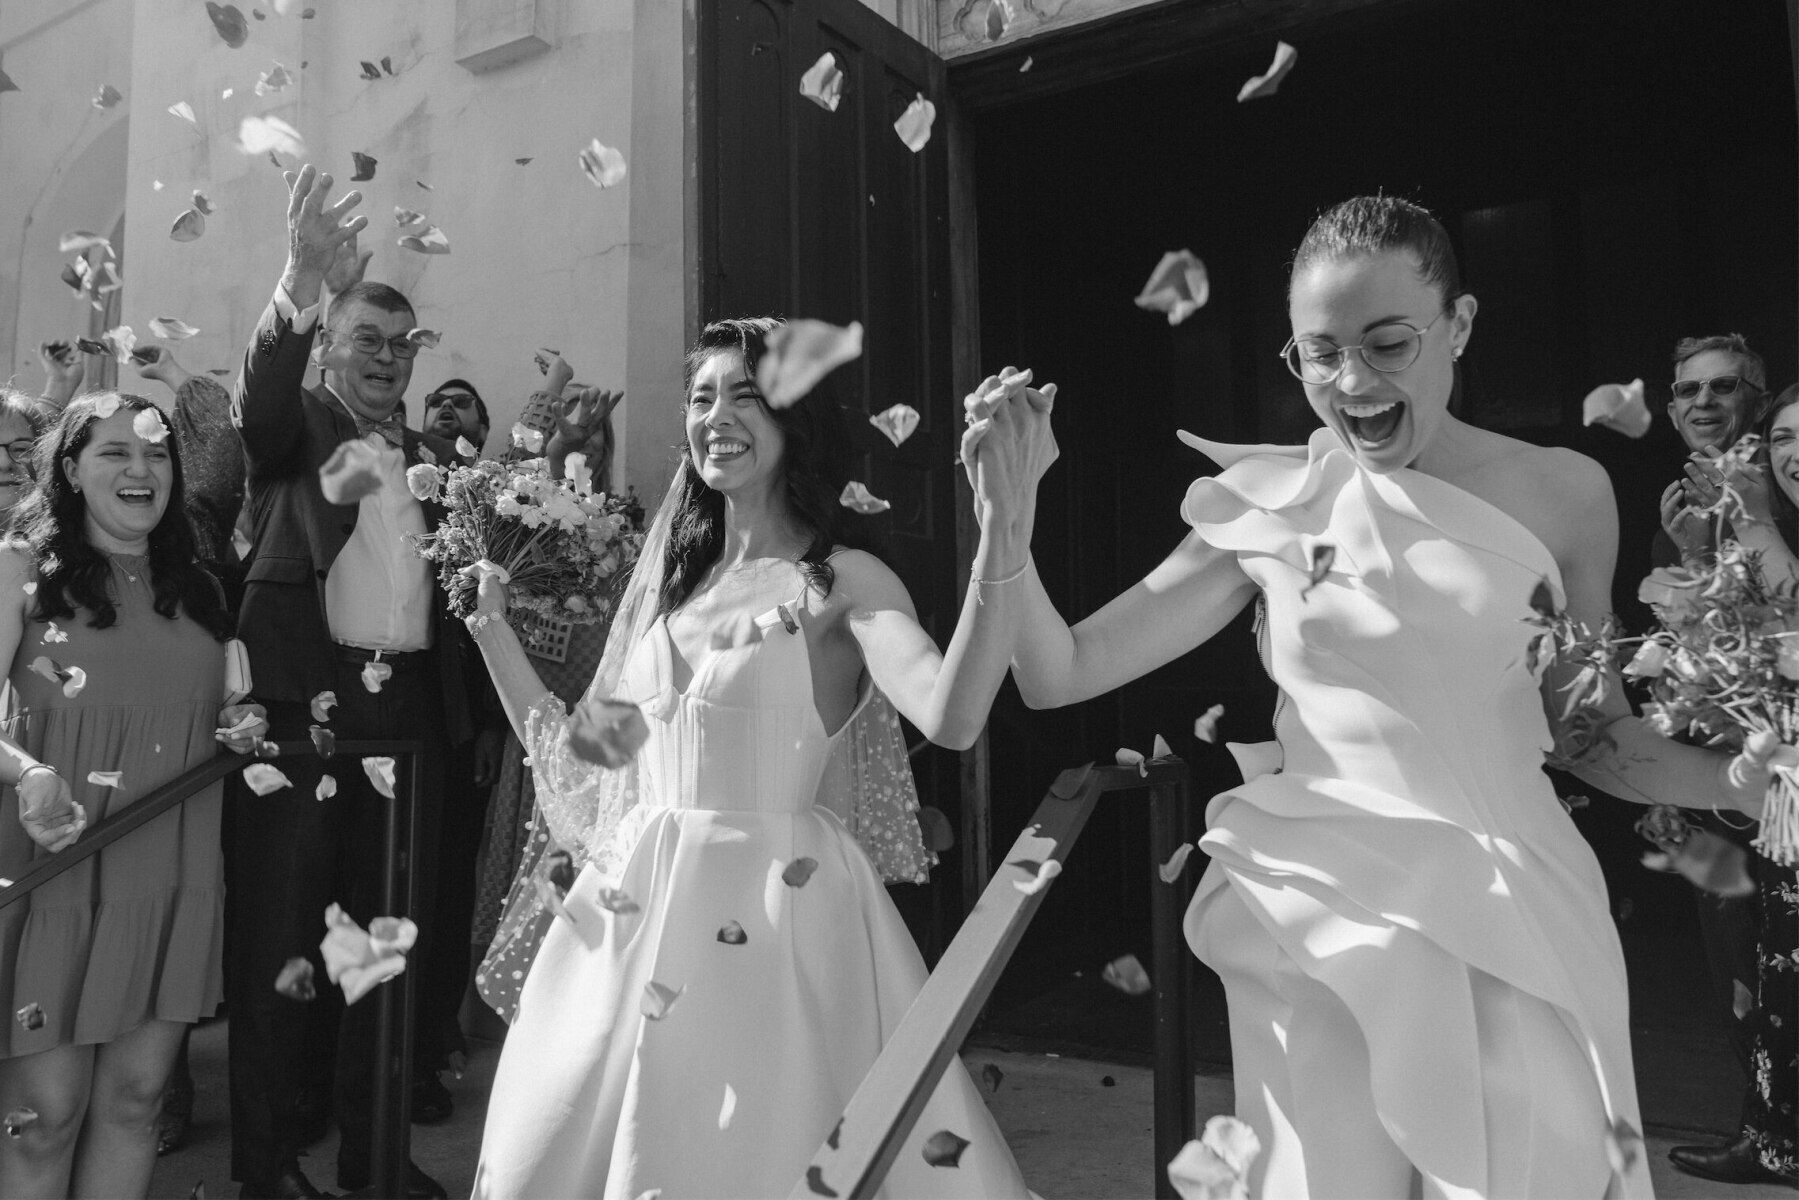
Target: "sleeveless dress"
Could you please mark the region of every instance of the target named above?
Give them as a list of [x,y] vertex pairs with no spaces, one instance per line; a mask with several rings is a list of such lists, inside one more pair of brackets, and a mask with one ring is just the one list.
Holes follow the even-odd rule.
[[[1364,470],[1327,429],[1303,447],[1225,447],[1182,436],[1228,468],[1191,486],[1182,515],[1209,545],[1232,552],[1263,594],[1263,661],[1280,690],[1273,770],[1211,800],[1201,847],[1212,859],[1186,917],[1189,944],[1226,979],[1238,1073],[1238,1108],[1263,1140],[1252,1189],[1271,1196],[1369,1194],[1379,1173],[1354,1174],[1360,1142],[1390,1142],[1430,1195],[1649,1195],[1629,1045],[1626,972],[1600,868],[1541,770],[1550,738],[1537,682],[1527,664],[1529,597],[1542,580],[1563,604],[1562,582],[1552,553],[1515,518],[1451,484],[1408,468],[1385,476]],[[1306,1142],[1339,1138],[1326,1154]]]
[[[628,847],[617,879],[585,866],[529,970],[491,1094],[475,1196],[495,1198],[598,1196],[628,1200],[659,1190],[662,1199],[787,1197],[925,981],[923,962],[869,859],[837,815],[813,802],[837,736],[826,733],[816,709],[806,639],[772,609],[755,621],[760,638],[698,660],[685,692],[675,687],[673,648],[665,621],[658,619],[627,661],[619,690],[642,705],[651,735],[639,755],[640,799],[615,834]],[[953,1062],[888,1178],[885,1194],[906,1197],[1027,1195],[1011,1154],[962,1065]],[[957,1168],[932,1168],[921,1157],[924,1138],[946,1128],[971,1141]],[[534,737],[532,754],[563,753],[554,737]],[[607,887],[620,889],[634,904],[605,906]]]
[[[216,784],[37,889],[31,897],[0,912],[0,1004],[9,1019],[0,1024],[0,1058],[29,1054],[61,1046],[105,1043],[152,1018],[190,1024],[212,1014],[221,999],[223,886],[220,841],[221,785]],[[220,750],[214,736],[222,701],[225,647],[185,615],[172,621],[154,612],[147,557],[112,555],[111,583],[118,620],[106,630],[92,629],[86,611],[53,623],[27,620],[0,701],[0,729],[38,759],[56,767],[86,811],[90,827]],[[31,841],[17,820],[17,793],[0,787],[0,877],[17,878],[30,862],[49,854]],[[40,656],[86,672],[87,684],[74,696],[30,667]],[[10,1016],[28,1003],[38,1003],[47,1021],[31,1031]],[[88,781],[95,771],[120,773],[117,787]]]

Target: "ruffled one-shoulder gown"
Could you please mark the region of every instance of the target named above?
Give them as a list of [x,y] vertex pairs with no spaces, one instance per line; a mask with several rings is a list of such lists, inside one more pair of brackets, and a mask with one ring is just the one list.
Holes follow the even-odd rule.
[[1626,972],[1600,869],[1541,770],[1550,739],[1537,682],[1527,664],[1531,594],[1542,580],[1563,600],[1558,564],[1542,542],[1510,515],[1449,483],[1407,468],[1384,476],[1363,469],[1328,429],[1302,447],[1226,447],[1189,439],[1227,468],[1191,486],[1182,515],[1207,543],[1232,552],[1263,594],[1262,657],[1279,690],[1276,768],[1212,799],[1201,846],[1212,858],[1186,919],[1189,943],[1227,984],[1239,1115],[1254,1126],[1265,1147],[1251,1179],[1254,1194],[1278,1198],[1423,1195],[1540,1197],[1650,1194],[1630,1056]]
[[[615,835],[629,847],[615,879],[584,867],[528,972],[491,1095],[475,1195],[495,1198],[604,1197],[608,1200],[787,1197],[925,981],[923,962],[868,858],[838,816],[813,802],[837,735],[827,734],[815,707],[806,639],[772,610],[756,621],[760,638],[698,661],[685,692],[675,689],[672,642],[659,620],[635,649],[621,679],[621,694],[643,699],[651,737],[638,756],[640,798]],[[887,1179],[885,1194],[900,1197],[1028,1195],[1011,1154],[963,1066],[953,1062]],[[941,1128],[971,1141],[956,1167],[929,1166],[921,1142]],[[614,911],[601,902],[604,887],[625,892],[636,909]],[[555,736],[539,736],[532,754],[563,753]]]

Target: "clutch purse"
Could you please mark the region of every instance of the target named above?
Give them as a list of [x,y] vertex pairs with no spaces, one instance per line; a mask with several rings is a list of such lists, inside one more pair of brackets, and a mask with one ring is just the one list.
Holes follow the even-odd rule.
[[249,696],[254,687],[247,649],[242,641],[234,638],[226,643],[224,687],[224,705],[228,706],[240,703]]

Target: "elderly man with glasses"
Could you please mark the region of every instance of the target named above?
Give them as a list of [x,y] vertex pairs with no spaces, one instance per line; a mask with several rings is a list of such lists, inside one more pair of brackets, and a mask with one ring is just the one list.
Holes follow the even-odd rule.
[[[276,739],[306,741],[311,726],[323,726],[340,739],[418,740],[423,746],[415,867],[420,936],[412,958],[430,961],[439,810],[447,745],[467,736],[470,717],[458,643],[467,633],[445,615],[447,603],[432,571],[407,540],[436,526],[444,510],[412,497],[404,471],[424,459],[448,464],[458,455],[452,442],[405,428],[401,408],[417,351],[412,303],[389,286],[361,281],[355,237],[367,219],[348,216],[360,194],[326,202],[332,179],[308,166],[289,178],[289,260],[245,356],[231,415],[242,435],[253,537],[239,627]],[[305,1005],[276,992],[274,981],[289,958],[317,959],[325,909],[334,902],[363,925],[379,912],[384,805],[357,760],[311,757],[281,764],[292,785],[244,805],[231,832],[232,901],[227,921],[233,1169],[245,1196],[319,1196],[298,1166],[301,1132],[295,1092],[306,1083],[308,1011],[330,997]],[[342,1138],[337,1163],[337,1185],[353,1189],[370,1184],[377,1004],[367,1000],[346,1009],[339,1024],[333,1093]],[[324,494],[320,472],[343,443],[363,441],[379,484],[368,494],[336,504]],[[352,282],[320,313],[326,279],[348,260]],[[443,1188],[410,1164],[407,1196],[444,1196]],[[309,358],[323,368],[322,386],[308,390],[303,381]],[[404,766],[394,794],[408,795]]]

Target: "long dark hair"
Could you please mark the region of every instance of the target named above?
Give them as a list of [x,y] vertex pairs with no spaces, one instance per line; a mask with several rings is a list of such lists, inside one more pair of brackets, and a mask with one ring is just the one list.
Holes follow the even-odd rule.
[[[152,402],[135,394],[110,391],[88,394],[69,403],[52,429],[39,440],[36,456],[37,486],[20,505],[16,526],[26,541],[39,574],[33,620],[73,619],[77,608],[90,612],[89,626],[104,630],[117,622],[108,557],[87,539],[85,500],[62,468],[63,460],[78,458],[91,439],[102,403],[116,402],[118,412],[158,411]],[[233,624],[216,581],[196,561],[195,539],[186,513],[182,466],[172,431],[166,442],[170,457],[172,483],[164,513],[148,538],[151,582],[156,613],[173,621],[184,612],[220,642],[230,638]]]
[[1776,419],[1782,411],[1799,401],[1799,384],[1793,384],[1782,390],[1769,406],[1756,427],[1763,441],[1756,456],[1766,474],[1774,523],[1788,548],[1799,552],[1799,510],[1786,494],[1775,477],[1771,457],[1771,432]]
[[[838,407],[816,390],[790,407],[775,409],[758,400],[784,436],[781,470],[789,514],[810,539],[799,563],[810,585],[827,597],[834,583],[834,572],[827,560],[837,547],[875,549],[878,542],[870,519],[839,504],[851,459],[850,439]],[[725,498],[702,480],[684,438],[679,461],[666,502],[675,506],[664,560],[658,614],[668,613],[682,605],[723,551]],[[701,366],[716,353],[741,353],[748,376],[753,380],[769,334],[783,324],[775,317],[725,319],[707,325],[685,359],[683,405]]]

